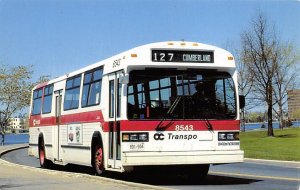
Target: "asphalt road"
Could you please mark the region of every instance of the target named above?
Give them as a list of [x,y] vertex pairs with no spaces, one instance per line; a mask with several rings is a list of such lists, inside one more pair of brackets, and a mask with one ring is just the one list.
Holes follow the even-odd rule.
[[[180,174],[168,174],[168,175],[158,172],[150,173],[152,172],[137,172],[121,174],[112,172],[107,174],[107,177],[128,181],[165,187],[176,189],[183,189],[187,190],[196,189],[212,189],[217,190],[250,189],[248,190],[259,189],[272,190],[276,189],[285,190],[300,190],[299,188],[300,168],[293,166],[284,166],[278,163],[274,165],[272,163],[267,165],[261,163],[245,162],[245,163],[211,166],[208,177],[203,181],[190,179],[188,175]],[[27,156],[27,149],[21,149],[19,150],[13,151],[6,154],[1,157],[3,159],[11,162],[34,167],[39,167],[39,163],[38,159]],[[54,170],[70,171],[80,173],[90,173],[90,168],[76,165],[70,165],[66,166],[56,166]]]

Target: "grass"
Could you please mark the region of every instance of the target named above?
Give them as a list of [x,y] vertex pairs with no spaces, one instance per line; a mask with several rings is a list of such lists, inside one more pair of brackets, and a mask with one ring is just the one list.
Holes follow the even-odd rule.
[[300,161],[300,128],[288,128],[283,130],[277,129],[274,130],[274,137],[267,137],[267,131],[258,131],[240,132],[241,149],[245,151],[245,157],[252,158],[278,160]]

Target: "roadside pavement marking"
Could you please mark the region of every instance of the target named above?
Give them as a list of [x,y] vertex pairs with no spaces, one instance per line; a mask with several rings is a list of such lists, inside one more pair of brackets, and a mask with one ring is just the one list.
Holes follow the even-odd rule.
[[222,175],[229,176],[227,175],[242,177],[249,177],[256,178],[273,179],[278,180],[295,181],[300,181],[300,179],[298,178],[291,178],[283,177],[269,176],[257,175],[245,174],[233,173],[221,172],[217,172],[211,171],[213,172],[209,172],[209,174],[216,175]]

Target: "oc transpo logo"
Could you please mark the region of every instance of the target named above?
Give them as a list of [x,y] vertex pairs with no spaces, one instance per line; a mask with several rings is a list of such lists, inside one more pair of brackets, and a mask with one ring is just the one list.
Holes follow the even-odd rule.
[[154,135],[154,139],[157,140],[164,140],[164,134],[160,133],[155,133]]

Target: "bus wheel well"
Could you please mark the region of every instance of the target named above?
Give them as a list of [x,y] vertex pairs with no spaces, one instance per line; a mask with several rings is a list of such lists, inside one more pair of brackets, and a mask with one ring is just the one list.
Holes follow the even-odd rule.
[[95,131],[92,138],[91,151],[91,163],[93,170],[94,174],[99,176],[104,174],[105,173],[104,158],[103,144],[102,137],[99,131]]
[[91,165],[94,166],[94,164],[93,160],[95,156],[95,150],[94,150],[96,146],[96,145],[100,145],[103,149],[102,137],[99,131],[95,131],[92,137],[91,148]]

